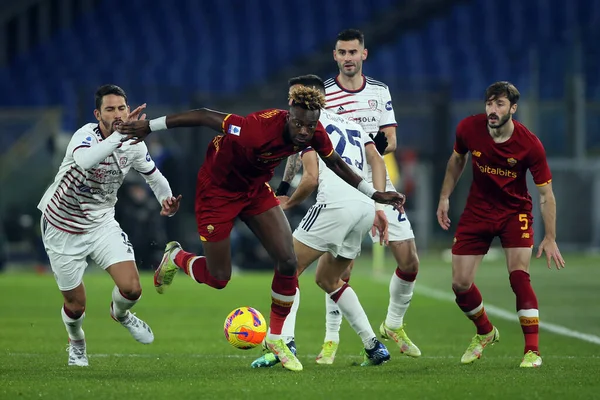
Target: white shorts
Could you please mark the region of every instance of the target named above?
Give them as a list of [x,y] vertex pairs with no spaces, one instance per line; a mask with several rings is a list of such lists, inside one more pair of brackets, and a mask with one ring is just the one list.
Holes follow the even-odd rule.
[[113,218],[87,233],[76,235],[65,232],[54,227],[42,216],[41,225],[42,239],[49,258],[51,267],[60,290],[65,291],[72,290],[81,284],[85,270],[88,265],[87,256],[93,261],[104,270],[114,264],[125,261],[135,261],[132,245],[118,223]]
[[[388,233],[389,242],[398,241],[403,241],[411,239],[414,239],[414,235],[410,221],[408,219],[406,214],[401,214],[390,205],[386,205],[384,209],[389,224]],[[370,234],[369,235],[374,243],[379,243],[379,235],[377,231],[374,237]]]
[[356,259],[361,254],[361,243],[366,233],[370,231],[373,224],[375,215],[374,206],[362,201],[354,200],[348,202],[329,204],[316,204],[311,207],[300,223],[299,227],[294,231],[293,236],[302,243],[316,250],[330,253],[335,257],[339,256],[349,259]]

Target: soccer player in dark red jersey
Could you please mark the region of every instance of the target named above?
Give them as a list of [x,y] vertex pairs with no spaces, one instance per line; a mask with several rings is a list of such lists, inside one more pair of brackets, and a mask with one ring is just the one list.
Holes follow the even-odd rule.
[[269,333],[266,340],[267,347],[278,356],[284,367],[297,371],[302,369],[302,365],[280,337],[283,323],[291,308],[297,287],[297,262],[293,247],[291,229],[275,195],[267,183],[273,176],[274,169],[285,158],[311,146],[332,170],[348,183],[376,201],[401,208],[405,197],[395,192],[378,192],[351,169],[334,150],[328,135],[319,121],[320,111],[325,105],[324,95],[314,88],[300,87],[290,92],[290,111],[271,109],[257,112],[244,117],[203,109],[184,112],[140,123],[123,123],[118,130],[136,142],[143,140],[150,132],[178,127],[206,126],[220,132],[208,147],[206,159],[198,174],[195,209],[199,234],[203,244],[205,256],[201,257],[184,251],[177,242],[168,242],[162,262],[155,273],[155,285],[159,294],[171,283],[178,267],[196,281],[218,289],[223,289],[231,278],[230,234],[235,218],[239,216],[255,234],[276,263],[276,267],[271,289],[272,299]]
[[549,269],[553,260],[558,270],[566,265],[556,243],[556,201],[552,190],[551,177],[543,146],[539,139],[522,124],[511,117],[516,111],[520,94],[515,86],[508,82],[496,82],[485,91],[486,113],[465,118],[458,124],[454,151],[448,162],[437,211],[438,222],[445,231],[451,226],[448,216],[449,198],[466,165],[468,151],[472,154],[473,178],[466,206],[459,220],[452,249],[452,285],[458,305],[468,318],[476,324],[477,333],[461,359],[461,363],[468,364],[480,358],[485,347],[498,341],[500,332],[490,323],[483,306],[482,297],[474,282],[476,272],[494,237],[499,236],[506,255],[510,284],[516,296],[516,307],[525,340],[524,356],[520,367],[540,367],[542,362],[538,346],[539,315],[537,299],[530,282],[529,268],[533,245],[532,212],[532,200],[527,188],[525,172],[530,171],[539,190],[541,211],[545,229],[545,238],[541,241],[537,254],[538,259],[545,252]]

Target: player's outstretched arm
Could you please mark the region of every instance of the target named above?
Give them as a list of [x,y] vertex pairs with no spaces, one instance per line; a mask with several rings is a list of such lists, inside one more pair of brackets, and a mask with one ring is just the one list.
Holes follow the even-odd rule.
[[446,172],[440,193],[440,197],[437,212],[437,217],[439,225],[445,230],[448,230],[451,222],[448,216],[449,204],[449,198],[462,174],[464,170],[467,160],[467,154],[460,154],[454,151],[447,164]]
[[556,202],[551,183],[547,183],[542,186],[538,186],[540,197],[541,214],[543,219],[545,234],[544,238],[540,244],[538,250],[536,257],[538,258],[542,255],[542,251],[546,253],[547,263],[548,268],[551,268],[551,261],[553,260],[558,270],[565,267],[565,262],[560,252],[556,243]]
[[[318,180],[319,170],[318,159],[315,151],[309,151],[302,156],[301,161],[303,168],[303,173],[302,178],[295,192],[289,198],[286,202],[282,202],[281,207],[286,210],[303,202],[318,186]],[[285,199],[284,195],[280,200]]]
[[328,157],[322,158],[326,165],[330,169],[346,182],[357,189],[370,198],[379,203],[393,205],[395,208],[402,209],[405,200],[405,196],[396,192],[384,192],[378,191],[369,184],[353,171],[341,158],[334,150]]
[[212,129],[218,132],[222,132],[223,123],[228,114],[203,108],[165,116],[146,121],[131,121],[123,122],[119,127],[119,132],[127,136],[126,140],[133,139],[132,145],[144,140],[151,132],[181,127],[195,127],[204,126]]

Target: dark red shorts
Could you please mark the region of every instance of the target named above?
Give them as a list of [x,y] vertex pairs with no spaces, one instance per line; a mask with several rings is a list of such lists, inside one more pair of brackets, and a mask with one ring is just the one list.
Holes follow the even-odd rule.
[[237,216],[251,216],[260,214],[280,204],[270,186],[266,183],[259,185],[248,192],[232,192],[215,185],[208,179],[199,179],[197,183],[195,205],[195,212],[198,232],[202,241],[213,242],[224,240],[229,236]]
[[461,255],[482,255],[487,253],[494,237],[499,236],[503,248],[533,247],[534,242],[533,239],[534,233],[532,225],[533,219],[530,212],[518,212],[498,218],[485,219],[475,216],[472,212],[465,210],[461,216],[456,231],[452,248],[452,254]]

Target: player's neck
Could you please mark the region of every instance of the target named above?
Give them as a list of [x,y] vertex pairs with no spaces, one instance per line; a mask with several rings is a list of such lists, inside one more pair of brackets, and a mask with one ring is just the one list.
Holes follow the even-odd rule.
[[108,138],[113,132],[108,132],[101,122],[99,125],[99,129],[101,134],[103,138],[104,139]]
[[491,136],[496,143],[501,143],[505,142],[510,139],[514,131],[514,124],[511,118],[510,120],[505,123],[505,124],[498,128],[489,128],[488,126],[488,131]]
[[358,90],[363,86],[364,82],[364,78],[361,71],[353,76],[349,77],[341,73],[338,74],[337,78],[338,82],[342,87],[343,89],[350,90]]

